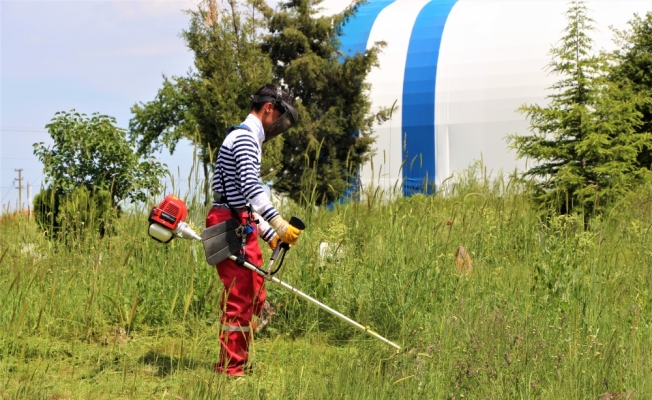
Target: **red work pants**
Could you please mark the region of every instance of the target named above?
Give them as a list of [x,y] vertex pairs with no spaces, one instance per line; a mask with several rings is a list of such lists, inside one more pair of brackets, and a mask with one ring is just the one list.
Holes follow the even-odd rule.
[[[243,266],[237,265],[232,259],[226,259],[215,266],[224,286],[224,290],[222,294],[222,311],[220,335],[221,346],[219,364],[215,365],[215,371],[229,375],[244,375],[243,366],[247,363],[249,353],[248,349],[252,333],[251,321],[254,314],[259,318],[266,295],[263,277]],[[262,265],[262,254],[258,244],[256,227],[254,225],[254,231],[247,236],[245,249],[247,261],[258,266]],[[220,207],[213,207],[209,212],[206,219],[206,228],[232,218],[231,210]],[[246,216],[246,212],[241,212],[242,221]]]

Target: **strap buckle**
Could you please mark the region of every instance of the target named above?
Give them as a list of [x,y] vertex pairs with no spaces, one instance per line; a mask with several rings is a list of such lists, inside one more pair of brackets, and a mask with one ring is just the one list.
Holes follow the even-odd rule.
[[239,238],[240,237],[245,237],[250,234],[253,233],[254,229],[252,225],[250,224],[241,224],[235,231]]

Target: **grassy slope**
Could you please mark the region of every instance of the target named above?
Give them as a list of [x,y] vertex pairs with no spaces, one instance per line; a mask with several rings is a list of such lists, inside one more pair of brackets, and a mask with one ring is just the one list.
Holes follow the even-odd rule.
[[[650,202],[642,195],[627,200],[585,231],[577,217],[555,217],[545,225],[519,194],[497,195],[493,188],[467,186],[449,198],[417,196],[384,205],[364,203],[338,207],[333,211],[300,211],[309,226],[300,244],[289,254],[281,278],[411,350],[401,355],[278,288],[269,287],[269,298],[279,309],[271,326],[257,336],[251,352],[255,371],[245,380],[234,382],[210,372],[218,354],[217,327],[220,284],[213,270],[203,262],[201,245],[177,240],[166,247],[147,238],[144,218],[122,217],[116,236],[102,240],[92,237],[63,244],[42,239],[33,223],[22,217],[4,219],[0,230],[0,398],[50,399],[183,398],[187,399],[232,398],[378,399],[387,398],[563,398],[576,399],[597,398],[601,393],[634,390],[640,398],[652,398],[652,295],[650,291]],[[461,245],[470,250],[474,271],[471,276],[460,276],[455,267],[455,249]],[[341,255],[320,260],[319,245],[324,240],[341,246]],[[127,344],[110,334],[116,327],[132,328]]]

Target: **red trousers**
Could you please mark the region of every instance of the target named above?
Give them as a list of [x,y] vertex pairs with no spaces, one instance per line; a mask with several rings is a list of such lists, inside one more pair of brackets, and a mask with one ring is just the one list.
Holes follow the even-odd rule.
[[[244,366],[248,360],[248,349],[253,329],[251,322],[253,314],[259,317],[266,295],[263,277],[243,266],[239,266],[232,259],[226,259],[215,266],[224,286],[224,290],[222,294],[222,311],[220,335],[221,346],[219,364],[215,365],[215,371],[229,375],[242,375]],[[258,266],[262,266],[262,254],[258,245],[257,230],[254,225],[254,231],[247,236],[245,249],[247,261]],[[209,212],[206,219],[206,228],[233,218],[230,210],[214,206]],[[241,212],[242,221],[246,216],[246,212]]]

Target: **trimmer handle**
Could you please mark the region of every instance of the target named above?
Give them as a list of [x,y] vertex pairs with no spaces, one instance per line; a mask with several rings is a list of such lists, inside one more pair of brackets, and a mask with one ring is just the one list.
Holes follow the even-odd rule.
[[302,231],[306,229],[306,225],[305,224],[300,218],[296,216],[292,216],[289,222],[289,224],[298,229]]
[[[292,216],[289,222],[290,225],[302,231],[305,230],[306,226],[304,222],[300,218],[296,216]],[[278,243],[271,256],[269,261],[274,261],[280,253],[281,249],[286,250],[286,252],[290,248],[288,244],[282,242]]]

